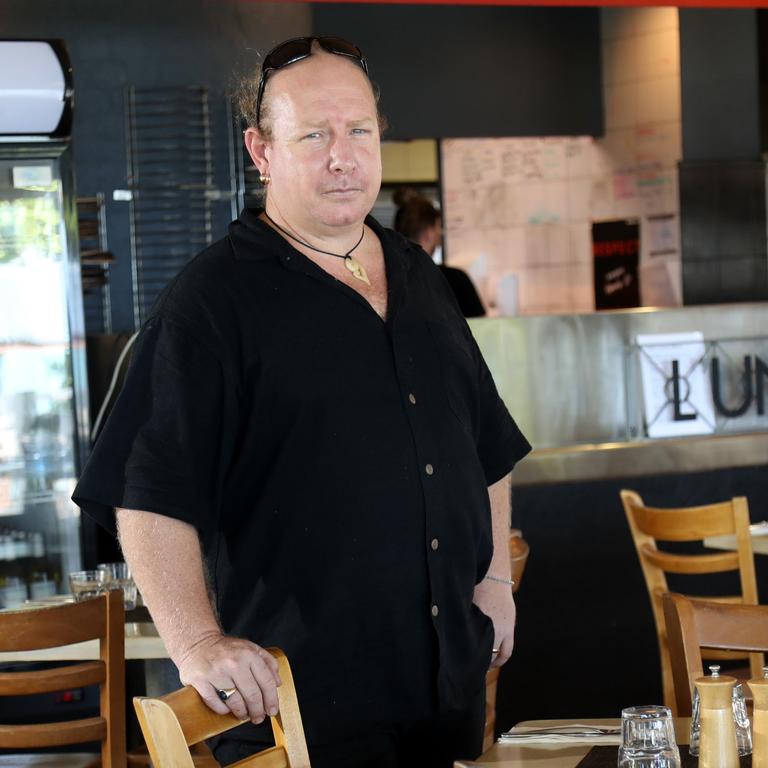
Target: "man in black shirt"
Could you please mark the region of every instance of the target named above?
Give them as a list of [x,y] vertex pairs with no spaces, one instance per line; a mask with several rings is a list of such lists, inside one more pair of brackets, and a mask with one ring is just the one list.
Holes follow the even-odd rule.
[[[394,220],[394,229],[418,245],[432,258],[442,241],[442,217],[431,201],[414,190],[402,188],[395,193],[394,199],[398,206]],[[482,317],[487,313],[469,275],[461,269],[441,263],[439,268],[452,290],[460,309],[466,318]]]
[[183,682],[193,685],[212,709],[253,721],[222,738],[215,755],[226,763],[255,751],[264,737],[260,723],[276,709],[276,667],[263,645],[282,646],[292,663],[313,767],[425,765],[449,766],[454,758],[476,756],[482,740],[484,671],[507,660],[513,645],[514,605],[508,583],[509,471],[530,448],[501,401],[484,361],[445,281],[422,251],[368,217],[380,186],[379,115],[365,60],[355,46],[337,38],[304,38],[283,43],[266,56],[257,94],[249,106],[246,145],[267,186],[266,210],[245,210],[223,239],[195,258],[165,290],[140,334],[124,387],[74,493],[75,502],[106,525],[117,528],[127,560]]

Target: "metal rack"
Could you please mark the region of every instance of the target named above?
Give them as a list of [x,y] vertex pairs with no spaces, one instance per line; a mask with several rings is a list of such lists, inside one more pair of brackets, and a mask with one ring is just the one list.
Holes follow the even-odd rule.
[[218,194],[213,185],[210,115],[207,89],[201,87],[151,88],[130,87],[125,90],[128,182],[132,195],[130,206],[130,226],[135,326],[140,326],[163,287],[192,257],[212,242],[212,219],[211,202]]
[[106,220],[103,194],[99,193],[92,197],[80,197],[76,199],[84,312],[86,334],[109,334],[112,330],[112,321],[109,276],[110,265],[116,261],[114,255],[108,250]]

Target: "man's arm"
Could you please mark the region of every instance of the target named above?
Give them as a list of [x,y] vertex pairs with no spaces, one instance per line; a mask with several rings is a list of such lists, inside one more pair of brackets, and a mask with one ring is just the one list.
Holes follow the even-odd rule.
[[[474,593],[474,602],[493,622],[495,633],[494,649],[498,649],[498,653],[494,656],[491,666],[502,666],[510,657],[514,643],[514,632],[516,609],[510,585],[487,579],[476,586]],[[509,553],[510,515],[511,492],[510,487],[510,474],[489,487],[492,521],[494,551],[488,575],[509,580],[511,568]]]
[[[231,711],[239,718],[262,722],[266,714],[276,714],[278,707],[276,687],[280,684],[276,661],[267,651],[246,640],[222,635],[208,596],[198,534],[194,527],[182,521],[145,511],[116,509],[120,543],[126,560],[172,660],[178,668],[182,684],[192,685],[211,709],[221,714]],[[238,688],[225,703],[219,700],[215,690]]]

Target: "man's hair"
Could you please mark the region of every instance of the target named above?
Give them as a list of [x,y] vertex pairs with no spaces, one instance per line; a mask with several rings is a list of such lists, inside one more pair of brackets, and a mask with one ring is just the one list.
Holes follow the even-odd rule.
[[395,192],[393,199],[398,208],[395,215],[394,224],[394,229],[411,241],[418,242],[424,231],[433,226],[441,219],[441,214],[429,200],[411,188],[401,188]]
[[[257,97],[262,68],[259,63],[251,72],[240,78],[233,89],[232,98],[235,108],[236,115],[246,127],[259,129],[266,140],[272,140],[272,128],[269,89],[268,84],[263,93],[260,114],[260,126],[257,122]],[[370,78],[365,75],[371,87],[376,105],[379,128],[381,135],[388,128],[388,122],[379,109],[380,91]]]

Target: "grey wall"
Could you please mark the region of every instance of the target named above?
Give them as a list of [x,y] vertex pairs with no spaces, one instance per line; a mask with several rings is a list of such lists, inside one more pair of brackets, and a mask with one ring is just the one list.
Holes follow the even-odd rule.
[[372,76],[382,90],[382,107],[390,123],[389,138],[518,136],[531,135],[602,135],[603,125],[599,8],[558,8],[320,4],[313,6],[313,28],[317,34],[339,34],[359,44],[369,58]]
[[684,303],[695,304],[768,299],[768,255],[766,249],[766,209],[765,164],[761,157],[759,41],[757,10],[680,9],[681,87],[683,140],[683,159],[680,165],[680,193]]
[[[0,0],[0,38],[64,38],[72,60],[75,85],[74,149],[78,196],[104,192],[108,199],[107,211],[110,248],[119,259],[111,274],[114,331],[133,330],[128,204],[111,202],[111,190],[126,186],[126,164],[123,95],[125,86],[170,86],[201,85],[209,88],[217,185],[228,189],[228,129],[224,96],[233,79],[233,72],[246,70],[264,51],[283,38],[310,33],[310,9],[306,4],[192,0],[132,0],[125,2],[106,0]],[[214,231],[220,236],[230,218],[229,204],[217,205]]]

